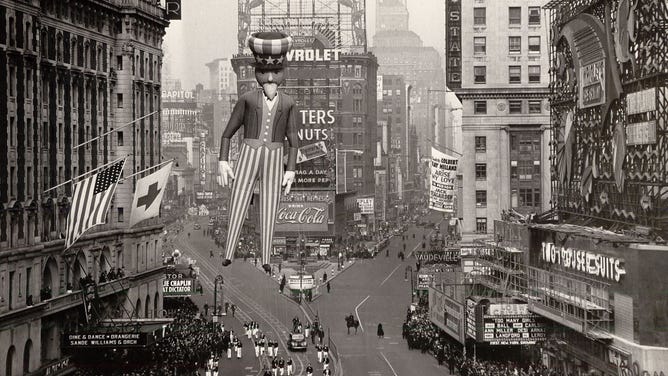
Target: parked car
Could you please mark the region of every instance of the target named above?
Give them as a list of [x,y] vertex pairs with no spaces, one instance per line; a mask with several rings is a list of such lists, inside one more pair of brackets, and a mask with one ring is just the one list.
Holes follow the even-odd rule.
[[307,341],[303,333],[291,333],[289,334],[288,343],[288,349],[291,351],[303,350],[306,351],[307,349]]

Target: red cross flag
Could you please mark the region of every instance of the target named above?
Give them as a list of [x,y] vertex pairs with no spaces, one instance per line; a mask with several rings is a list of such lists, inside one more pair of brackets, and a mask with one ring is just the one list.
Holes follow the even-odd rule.
[[132,206],[132,211],[130,219],[130,227],[143,220],[158,216],[160,206],[163,196],[172,168],[173,162],[170,162],[159,170],[145,177],[138,180]]

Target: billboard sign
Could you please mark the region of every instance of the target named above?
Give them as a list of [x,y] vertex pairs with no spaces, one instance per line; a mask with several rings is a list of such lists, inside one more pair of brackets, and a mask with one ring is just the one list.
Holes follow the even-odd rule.
[[334,163],[333,130],[336,120],[333,109],[300,109],[298,117],[299,127],[298,134],[300,145],[301,159],[296,171],[295,188],[321,189],[334,190]]
[[360,209],[360,213],[364,215],[373,214],[374,214],[374,198],[360,198],[358,199],[357,200],[357,204]]
[[191,295],[194,291],[194,279],[188,276],[183,273],[171,270],[173,271],[167,271],[165,275],[165,279],[163,281],[163,296],[168,297],[186,297]]
[[464,312],[464,308],[461,303],[440,291],[433,288],[429,288],[429,315],[430,321],[446,332],[462,344],[464,341],[462,327],[462,316]]
[[70,333],[64,335],[63,342],[63,347],[70,348],[95,348],[118,347],[142,347],[147,345],[147,333]]
[[461,0],[446,0],[446,69],[447,75],[446,80],[446,84],[450,89],[461,88],[462,80],[462,51],[461,32],[462,28],[461,15]]
[[326,232],[328,229],[328,222],[329,212],[328,203],[324,202],[280,202],[275,227],[275,231],[283,231],[292,232],[296,231],[313,232]]
[[419,273],[417,279],[417,289],[420,290],[427,290],[431,285],[434,278],[434,275],[430,273]]
[[534,344],[538,341],[546,341],[546,325],[540,316],[533,314],[527,315],[483,315],[483,336],[482,341],[487,342],[491,345],[529,345]]

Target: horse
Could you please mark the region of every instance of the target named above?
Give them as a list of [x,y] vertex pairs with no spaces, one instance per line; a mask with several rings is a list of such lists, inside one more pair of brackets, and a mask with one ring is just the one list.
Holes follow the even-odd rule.
[[355,333],[356,335],[359,327],[359,320],[358,320],[351,314],[345,318],[347,327],[347,333],[349,336],[351,327],[355,328]]

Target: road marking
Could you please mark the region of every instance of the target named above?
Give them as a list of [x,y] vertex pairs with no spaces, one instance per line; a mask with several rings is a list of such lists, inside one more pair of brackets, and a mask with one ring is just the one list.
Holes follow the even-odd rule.
[[398,342],[389,342],[390,345],[397,345],[400,343]]
[[383,285],[392,275],[401,265],[397,265],[391,273],[381,282],[380,286],[384,286]]
[[391,365],[389,361],[386,357],[381,351],[380,354],[383,358],[390,368],[394,376],[398,376],[392,365]]
[[360,302],[355,308],[356,315],[360,325],[360,327],[362,330],[362,332],[364,332],[364,328],[362,324],[362,320],[361,320],[358,312],[358,308],[371,296],[369,294],[365,299]]

